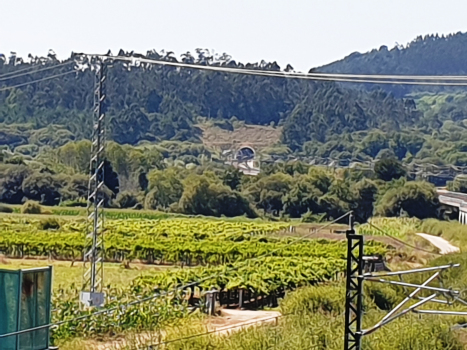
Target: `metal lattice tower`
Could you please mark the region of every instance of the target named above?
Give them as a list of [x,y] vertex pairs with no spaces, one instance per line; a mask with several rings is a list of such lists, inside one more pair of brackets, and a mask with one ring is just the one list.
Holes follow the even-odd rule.
[[349,216],[350,229],[346,233],[348,245],[347,250],[347,266],[346,289],[345,325],[345,350],[360,350],[361,348],[362,311],[363,281],[360,277],[363,273],[363,259],[364,237],[355,233],[353,226],[353,215]]
[[[455,264],[399,271],[391,271],[387,268],[377,271],[375,263],[382,263],[382,258],[377,256],[363,256],[364,236],[355,233],[352,220],[354,216],[350,215],[350,229],[346,232],[348,245],[347,254],[347,271],[345,317],[345,329],[344,350],[362,350],[361,342],[363,337],[371,334],[389,323],[410,312],[421,314],[467,316],[467,311],[447,310],[436,310],[420,309],[423,305],[430,303],[438,303],[448,307],[456,304],[466,306],[467,302],[461,298],[461,291],[450,288],[445,288],[442,279],[442,272],[451,268],[458,268],[461,264]],[[383,317],[378,323],[366,329],[362,329],[362,317],[363,285],[364,281],[381,283],[399,286],[404,288],[406,297]],[[421,284],[404,282],[403,276],[422,273],[433,273],[430,277],[420,276],[425,280]],[[459,325],[457,328],[467,328],[467,324]],[[400,280],[389,279],[396,277]],[[370,266],[365,266],[366,261]],[[432,284],[438,281],[438,285]]]
[[80,301],[86,306],[102,306],[104,303],[104,292],[102,294],[104,254],[104,238],[103,234],[104,224],[104,195],[103,191],[104,183],[105,137],[105,120],[104,101],[105,99],[104,88],[106,77],[106,63],[99,60],[95,66],[95,80],[92,141],[90,165],[90,176],[88,189],[87,224],[86,240],[83,261],[84,268],[83,275],[83,283]]

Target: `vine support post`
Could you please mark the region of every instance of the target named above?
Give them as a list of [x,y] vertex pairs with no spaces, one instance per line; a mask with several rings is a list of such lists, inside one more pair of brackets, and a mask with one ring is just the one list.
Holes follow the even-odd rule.
[[80,300],[83,305],[87,307],[99,307],[103,305],[105,297],[102,290],[104,267],[104,238],[103,234],[104,226],[104,201],[105,197],[103,192],[104,182],[105,148],[106,139],[105,138],[105,118],[104,103],[105,97],[104,88],[106,77],[107,64],[99,58],[95,58],[94,66],[95,78],[92,139],[90,165],[90,177],[88,187],[87,220],[86,239],[83,258],[83,281],[82,290],[80,294]]
[[346,282],[345,324],[345,329],[344,350],[361,350],[362,324],[362,310],[363,288],[363,280],[361,277],[363,273],[363,254],[364,240],[363,236],[355,233],[354,226],[354,219],[352,214],[349,215],[349,230],[346,231],[347,243],[347,259]]

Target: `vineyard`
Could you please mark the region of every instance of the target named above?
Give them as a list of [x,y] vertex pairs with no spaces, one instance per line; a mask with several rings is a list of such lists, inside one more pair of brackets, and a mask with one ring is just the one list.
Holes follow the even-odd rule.
[[[105,240],[106,244],[106,261],[138,260],[148,263],[194,265],[219,264],[231,263],[269,253],[273,256],[292,257],[334,257],[336,253],[341,260],[346,255],[343,242],[317,241],[304,241],[289,247],[292,238],[279,238],[269,235],[275,232],[286,229],[288,225],[276,223],[241,223],[192,219],[170,219],[168,220],[109,220],[106,224]],[[0,222],[0,252],[8,257],[49,257],[62,260],[82,260],[85,231],[85,223],[76,221],[64,222],[57,231],[40,229],[40,219],[9,218]]]
[[[86,342],[123,336],[126,340],[145,333],[157,337],[149,343],[175,340],[163,349],[190,349],[221,348],[239,350],[240,345],[256,349],[269,348],[342,348],[343,337],[335,335],[343,329],[343,313],[345,290],[343,280],[346,264],[346,240],[301,239],[290,234],[290,223],[277,223],[254,221],[215,220],[200,218],[162,217],[155,219],[107,218],[105,228],[106,262],[125,262],[121,268],[128,265],[154,267],[140,272],[136,270],[121,287],[108,285],[103,289],[108,297],[104,309],[84,310],[79,303],[80,286],[76,284],[61,285],[53,291],[52,323],[64,323],[52,330],[52,342],[65,350],[88,347]],[[10,258],[36,258],[79,262],[82,258],[83,245],[86,229],[84,218],[80,216],[68,216],[49,218],[34,216],[5,215],[0,223],[0,254]],[[407,338],[418,342],[420,329],[428,339],[433,339],[430,344],[421,343],[413,349],[461,349],[458,336],[444,329],[449,325],[463,323],[464,319],[452,317],[441,320],[427,317],[427,323],[418,324],[415,316],[401,318],[401,329],[394,323],[364,340],[368,346],[376,349],[404,348]],[[205,307],[204,294],[212,290],[218,291],[220,306],[252,308],[272,307],[286,315],[274,325],[265,325],[239,331],[235,334],[190,338],[192,334],[205,332],[206,316],[199,311]],[[457,231],[459,225],[432,220],[373,218],[370,223],[356,226],[357,232],[369,236],[385,235],[405,240],[418,232],[447,233]],[[375,323],[403,299],[405,293],[401,288],[367,284],[365,288],[365,322],[369,325]],[[389,252],[387,246],[369,239],[365,245],[365,255],[399,254],[403,251]],[[448,284],[458,288],[465,289],[464,269],[446,273]],[[439,258],[429,264],[447,264],[453,259],[465,265],[465,257],[459,256]],[[384,334],[391,342],[381,342],[379,334]],[[187,340],[177,340],[185,335]]]
[[[346,246],[344,241],[306,240],[295,243],[296,238],[282,237],[273,233],[288,229],[289,223],[247,222],[178,218],[156,219],[111,219],[106,221],[105,241],[107,261],[131,261],[150,264],[169,264],[175,266],[171,270],[135,278],[129,287],[117,289],[110,286],[105,291],[111,297],[105,308],[113,308],[113,312],[67,323],[54,330],[54,339],[59,342],[72,337],[86,337],[133,330],[153,329],[186,317],[193,305],[200,302],[199,297],[206,291],[215,289],[228,294],[230,298],[242,290],[249,296],[275,302],[287,292],[301,287],[335,279],[345,271]],[[56,225],[44,225],[43,219],[23,216],[7,216],[0,222],[0,253],[8,257],[46,257],[63,260],[81,260],[86,226],[82,219],[59,219]],[[85,315],[90,311],[81,311],[77,300],[79,291],[76,285],[54,291],[53,306],[53,321],[58,322]],[[367,246],[367,254],[384,254],[386,249],[382,244],[372,243]],[[151,302],[142,302],[126,306],[130,301],[141,300],[149,297]],[[151,299],[156,293],[164,296]]]

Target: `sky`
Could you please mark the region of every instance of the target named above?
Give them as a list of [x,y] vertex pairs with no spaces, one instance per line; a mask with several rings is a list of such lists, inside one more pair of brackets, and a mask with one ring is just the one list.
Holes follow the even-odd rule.
[[398,44],[405,45],[419,35],[432,34],[446,34],[467,31],[467,1],[458,0],[274,0],[99,0],[0,0],[0,53],[7,55],[12,51],[24,57],[30,54],[44,56],[52,48],[62,60],[74,52],[105,53],[110,49],[115,54],[121,49],[143,53],[151,49],[173,51],[177,55],[200,48],[207,48],[221,54],[226,52],[239,62],[277,61],[283,68],[289,63],[297,70],[303,71],[341,59],[353,52],[366,52],[384,45],[391,48]]

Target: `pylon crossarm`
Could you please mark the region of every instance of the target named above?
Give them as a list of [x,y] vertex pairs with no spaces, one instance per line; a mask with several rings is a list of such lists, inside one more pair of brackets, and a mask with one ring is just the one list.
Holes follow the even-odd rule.
[[467,316],[467,312],[459,311],[453,311],[435,310],[414,310],[415,313],[424,314],[430,314],[443,315],[462,316]]
[[454,300],[459,302],[465,305],[467,305],[467,301],[464,300],[457,296],[458,297],[454,297]]
[[414,288],[419,288],[432,291],[457,295],[459,294],[459,291],[443,288],[434,287],[430,286],[413,284],[409,283],[394,281],[382,279],[374,278],[369,278],[368,281],[384,283]]
[[[448,305],[452,305],[454,303],[446,300],[437,299],[433,299],[430,301],[437,303]],[[418,296],[416,297],[415,298],[415,299],[422,300],[423,298]]]
[[[384,322],[391,317],[408,302],[416,296],[422,289],[421,287],[428,285],[432,281],[439,276],[440,272],[438,271],[425,281],[421,286],[417,288],[408,296],[401,302],[396,306],[385,316],[383,318],[380,323]],[[421,300],[425,300],[425,298],[421,298]]]
[[445,265],[433,267],[425,268],[415,269],[400,271],[381,273],[366,273],[358,277],[365,279],[374,277],[378,277],[399,276],[409,274],[427,272],[441,270],[445,270],[454,267],[458,267],[461,265],[459,264],[451,264],[449,265]]
[[430,301],[436,297],[437,296],[436,292],[428,297],[423,299],[417,303],[411,306],[397,314],[383,321],[368,329],[364,330],[362,330],[361,334],[363,335],[367,335],[372,333],[378,329],[398,318],[406,314],[411,311],[415,311],[416,308]]

